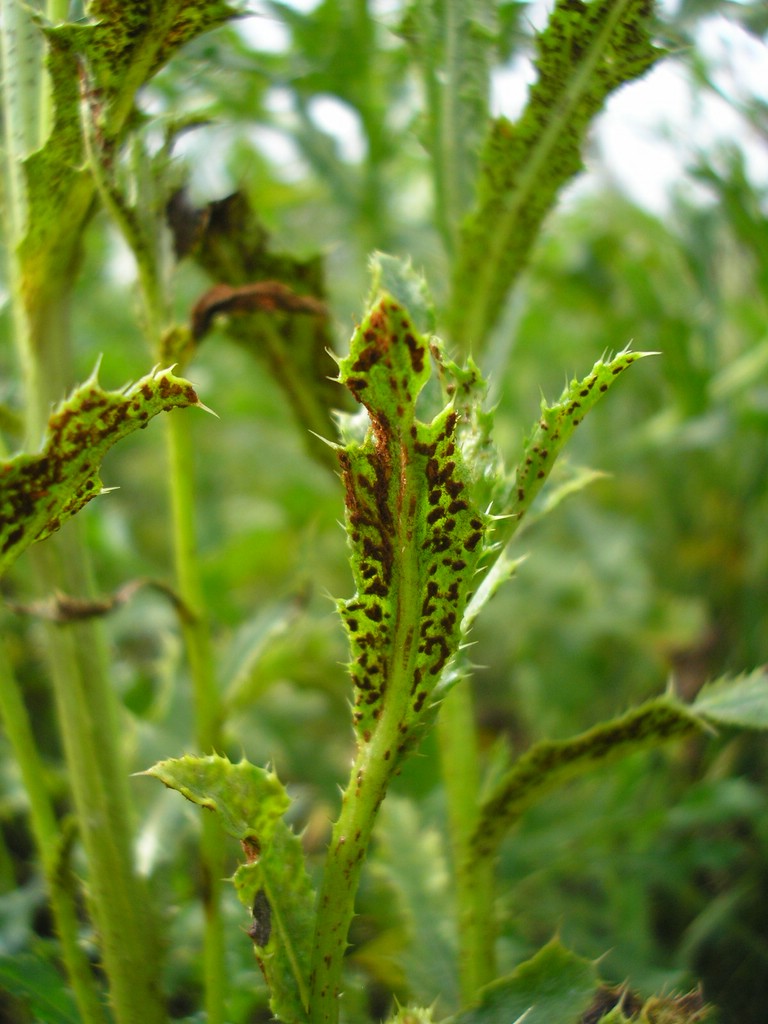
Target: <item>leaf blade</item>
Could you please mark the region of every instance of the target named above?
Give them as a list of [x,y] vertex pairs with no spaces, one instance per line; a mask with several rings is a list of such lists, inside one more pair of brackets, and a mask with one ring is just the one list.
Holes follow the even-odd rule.
[[662,54],[652,45],[647,25],[649,10],[648,0],[594,0],[590,3],[558,1],[546,28],[537,38],[537,83],[532,87],[524,113],[515,125],[501,117],[493,122],[481,157],[476,206],[465,221],[453,276],[451,336],[466,345],[481,346],[499,317],[507,292],[525,264],[545,216],[554,205],[559,191],[582,167],[581,151],[588,127],[609,94],[624,82],[643,74]]
[[189,406],[203,407],[191,383],[167,370],[155,370],[125,391],[107,392],[98,385],[95,376],[77,389],[51,416],[40,454],[22,453],[0,464],[0,572],[4,571],[28,546],[49,536],[101,492],[99,468],[104,456],[115,443],[136,430],[144,427],[159,412]]
[[588,1007],[599,985],[597,970],[593,963],[572,953],[557,939],[553,939],[531,958],[518,966],[509,976],[500,979],[483,989],[478,1005],[462,1012],[451,1019],[450,1024],[538,1024],[574,1024]]

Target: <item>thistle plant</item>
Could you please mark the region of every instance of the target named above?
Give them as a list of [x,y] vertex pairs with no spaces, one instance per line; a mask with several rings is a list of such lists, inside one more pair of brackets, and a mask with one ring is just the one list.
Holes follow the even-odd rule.
[[[399,37],[425,88],[425,142],[449,273],[446,302],[434,305],[427,283],[408,260],[378,252],[370,259],[371,290],[346,351],[335,328],[322,260],[278,252],[243,192],[195,209],[172,153],[186,122],[169,126],[160,144],[151,143],[139,92],[183,46],[241,13],[213,0],[126,6],[93,0],[77,22],[55,1],[40,9],[5,0],[2,17],[8,279],[17,357],[24,384],[23,441],[0,467],[0,569],[26,562],[36,600],[18,609],[48,614],[48,668],[69,781],[74,827],[58,819],[11,656],[0,653],[2,723],[26,790],[31,824],[75,1007],[66,1019],[124,1024],[168,1020],[162,988],[162,927],[136,866],[129,776],[101,621],[119,602],[99,600],[75,515],[103,492],[101,462],[112,446],[165,411],[171,582],[157,584],[173,603],[188,665],[194,754],[173,751],[143,772],[207,811],[200,832],[204,1008],[209,1024],[228,1020],[227,944],[221,906],[229,836],[240,843],[241,859],[230,881],[242,906],[240,941],[254,947],[253,987],[266,983],[271,1014],[285,1024],[334,1024],[358,1019],[346,962],[358,892],[389,788],[434,728],[437,735],[452,861],[453,929],[445,974],[458,977],[454,1001],[434,990],[432,1006],[390,1007],[392,1022],[575,1024],[580,1021],[700,1021],[705,1010],[696,996],[641,1001],[601,983],[598,966],[554,940],[510,971],[497,966],[497,860],[503,843],[528,808],[561,783],[635,752],[719,727],[768,727],[768,701],[762,672],[716,683],[690,703],[669,692],[564,740],[540,740],[485,780],[472,699],[471,631],[486,605],[514,577],[523,554],[519,537],[550,508],[588,483],[590,476],[549,479],[568,440],[632,366],[653,353],[618,346],[541,407],[518,452],[500,451],[481,365],[512,288],[562,187],[579,171],[588,127],[612,91],[646,72],[664,53],[652,43],[652,5],[643,0],[558,1],[536,42],[537,81],[518,122],[488,118],[488,84],[498,38],[497,5],[414,2],[404,8]],[[294,800],[274,767],[226,757],[228,711],[197,537],[197,477],[188,417],[204,405],[187,377],[204,337],[219,330],[259,357],[279,388],[315,463],[336,473],[353,594],[335,602],[348,649],[352,737],[351,762],[320,868],[294,828]],[[98,207],[106,213],[135,260],[147,373],[120,391],[103,390],[95,373],[79,387],[74,382],[70,310],[87,224]],[[90,919],[96,932],[104,987],[82,952],[79,870],[72,855],[75,833],[84,853]],[[212,280],[185,320],[176,315],[174,276],[181,261],[195,262]],[[372,154],[383,153],[372,92],[361,106]],[[367,233],[375,233],[379,167],[367,167]],[[15,976],[16,991],[34,1003],[35,995]],[[362,4],[363,29],[372,31],[372,15]]]

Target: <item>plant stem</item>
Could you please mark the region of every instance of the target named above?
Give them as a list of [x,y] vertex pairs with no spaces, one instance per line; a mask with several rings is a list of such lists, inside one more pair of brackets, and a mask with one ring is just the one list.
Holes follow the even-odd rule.
[[475,829],[479,799],[480,776],[472,695],[467,681],[463,681],[449,694],[440,710],[437,729],[440,748],[443,780],[445,785],[454,864],[459,944],[459,978],[461,998],[464,1006],[474,1001],[480,988],[495,978],[494,875],[493,860],[472,858],[470,841]]
[[[197,747],[204,753],[211,753],[221,746],[221,701],[216,682],[209,624],[205,611],[194,520],[194,470],[193,449],[187,421],[171,415],[166,419],[170,472],[169,483],[172,505],[173,544],[177,587],[184,606],[192,613],[181,620],[193,689]],[[205,919],[204,946],[204,973],[208,1024],[220,1024],[225,1018],[225,943],[220,908],[224,863],[224,834],[214,817],[205,815],[202,820],[201,856],[204,879],[202,897]]]
[[[115,1018],[118,1024],[162,1024],[166,1015],[159,987],[160,955],[146,889],[134,871],[126,771],[120,752],[117,702],[108,678],[103,633],[95,620],[61,628],[49,624],[46,649],[73,801],[88,862],[90,903],[98,933]],[[36,227],[58,232],[56,273],[41,275],[37,267],[30,287],[29,267],[20,263],[19,247],[27,232],[27,205],[22,160],[40,143],[40,133],[50,123],[51,93],[41,95],[39,85],[44,76],[41,36],[21,3],[4,0],[2,27],[4,57],[5,147],[9,268],[15,341],[25,380],[26,443],[34,449],[38,444],[52,404],[72,382],[69,333],[71,293],[78,263],[80,238],[91,202],[92,186],[84,177],[78,180],[63,231],[56,221]],[[93,594],[86,550],[77,522],[68,524],[64,532],[33,549],[29,555],[41,594],[59,590],[82,597]],[[36,815],[42,813],[38,795]],[[44,827],[44,818],[33,827]]]
[[[108,682],[104,638],[98,623],[93,619],[62,627],[50,623],[47,628],[47,652],[71,789],[89,867],[88,888],[90,902],[98,932],[105,971],[109,979],[112,1008],[118,1024],[161,1024],[167,1019],[159,987],[160,948],[154,925],[154,916],[145,885],[134,872],[127,775],[117,741],[120,734],[117,703]],[[72,521],[65,532],[30,551],[43,592],[59,589],[79,595],[91,594],[84,545],[79,537],[78,522]]]
[[61,846],[62,838],[45,783],[45,769],[39,755],[19,686],[6,655],[4,647],[0,644],[0,716],[19,768],[29,803],[31,827],[40,858],[65,966],[83,1024],[106,1024],[106,1017],[88,959],[78,941],[79,928],[73,883]]
[[316,927],[311,969],[309,1017],[311,1024],[335,1024],[338,1019],[341,978],[349,928],[354,912],[354,903],[361,873],[379,807],[384,797],[391,774],[385,754],[398,741],[396,721],[391,729],[382,721],[370,743],[361,745],[351,771],[349,784],[343,796],[340,815],[334,826],[324,868],[322,884],[318,895]]
[[[167,416],[166,421],[174,560],[178,594],[186,611],[181,620],[193,689],[196,741],[201,752],[208,753],[220,747],[221,705],[216,683],[209,627],[200,575],[195,526],[195,479],[193,454],[188,425],[181,417]],[[89,112],[83,111],[84,143],[99,195],[135,256],[144,308],[144,329],[151,351],[160,354],[167,317],[167,299],[162,286],[160,246],[119,191],[103,162],[89,119]],[[224,862],[224,837],[215,819],[203,817],[201,834],[202,899],[205,921],[203,967],[208,1024],[223,1024],[225,1013],[225,944],[220,908]],[[164,228],[156,217],[154,226],[158,234]],[[147,199],[151,209],[153,196]]]

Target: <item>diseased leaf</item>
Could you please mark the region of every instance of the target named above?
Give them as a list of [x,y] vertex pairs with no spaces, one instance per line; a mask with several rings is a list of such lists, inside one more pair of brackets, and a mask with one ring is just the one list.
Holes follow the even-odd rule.
[[255,954],[269,986],[271,1009],[277,1020],[299,1023],[307,1019],[309,969],[314,922],[315,895],[305,865],[301,840],[280,820],[269,843],[263,846],[257,860],[240,866],[233,879],[238,897],[251,913],[253,921],[249,934],[253,942]]
[[119,440],[147,424],[159,412],[187,406],[202,406],[192,385],[167,369],[155,371],[123,391],[107,392],[98,385],[95,376],[77,389],[50,417],[40,454],[20,454],[0,465],[0,572],[7,568],[29,545],[50,535],[102,490],[99,469],[106,452]]
[[27,231],[19,250],[22,289],[29,314],[34,317],[38,293],[51,294],[55,282],[70,280],[76,270],[81,231],[94,207],[94,184],[84,164],[81,136],[80,104],[83,97],[100,115],[96,128],[105,147],[112,149],[121,142],[134,107],[135,92],[157,72],[179,46],[237,14],[236,9],[218,0],[169,0],[160,4],[127,4],[111,0],[97,0],[87,5],[89,20],[44,29],[48,50],[48,67],[55,110],[53,127],[45,144],[24,162],[28,203]]
[[118,0],[94,0],[87,6],[91,24],[68,24],[49,31],[62,39],[86,61],[93,89],[97,90],[104,104],[125,102],[125,90],[130,96],[167,62],[175,51],[193,38],[230,19],[238,13],[236,8],[219,0],[166,0],[162,3],[126,4]]
[[538,81],[531,87],[528,104],[515,125],[502,117],[493,122],[481,156],[476,206],[464,223],[453,277],[451,335],[466,346],[481,346],[497,320],[509,289],[526,261],[544,218],[554,204],[559,191],[582,167],[581,152],[587,129],[609,94],[625,82],[644,74],[663,53],[652,45],[647,23],[652,10],[651,0],[558,0],[546,29],[536,37]]
[[399,753],[407,746],[406,740],[430,706],[430,698],[460,642],[463,612],[474,585],[474,576],[484,550],[489,521],[474,501],[469,473],[461,451],[458,411],[451,402],[427,424],[416,417],[416,403],[430,376],[430,354],[426,339],[415,329],[407,311],[388,292],[378,296],[353,338],[349,355],[340,362],[340,380],[367,409],[371,425],[362,443],[353,440],[338,450],[346,496],[348,530],[356,595],[338,606],[350,639],[355,697],[354,722],[359,738],[368,742],[378,719],[387,711],[400,723]]
[[207,333],[215,316],[222,313],[235,314],[282,311],[328,317],[325,304],[310,296],[297,295],[279,281],[260,281],[236,287],[222,284],[216,285],[206,291],[193,308],[191,317],[193,338],[198,341]]
[[272,1009],[278,1019],[296,1024],[307,1019],[309,961],[314,918],[314,892],[306,870],[301,842],[281,818],[291,802],[276,774],[242,760],[236,764],[217,754],[204,757],[189,756],[159,762],[142,774],[156,778],[198,805],[216,812],[226,833],[241,841],[247,862],[238,868],[233,879],[238,897],[251,913],[251,924],[247,933],[253,942],[256,956],[270,987]]
[[480,806],[477,823],[471,842],[475,857],[492,857],[505,835],[525,810],[545,793],[566,781],[592,768],[633,752],[693,733],[705,727],[704,723],[694,711],[671,697],[665,696],[648,702],[614,719],[601,723],[570,739],[554,741],[540,741],[519,758],[497,782]]
[[735,679],[722,679],[705,687],[698,695],[692,706],[692,710],[714,725],[733,726],[749,729],[768,729],[768,674],[763,667],[749,674]]
[[245,760],[234,764],[224,757],[217,755],[202,757],[188,755],[178,759],[170,759],[159,762],[142,774],[157,778],[170,788],[175,789],[190,801],[208,809],[216,811],[226,832],[242,842],[253,840],[258,848],[271,840],[278,822],[290,805],[290,800],[276,775]]
[[321,257],[302,259],[272,250],[270,238],[244,194],[236,193],[199,209],[192,206],[183,190],[172,195],[167,211],[178,257],[189,256],[221,287],[228,284],[235,294],[253,282],[273,282],[287,300],[271,307],[283,310],[280,316],[260,314],[230,318],[224,329],[229,337],[266,365],[286,397],[313,456],[332,469],[337,468],[331,450],[315,436],[326,437],[334,430],[333,413],[339,403],[339,390],[332,382],[333,363],[328,354],[334,343],[329,317],[323,314],[325,295],[324,265]]
[[512,974],[493,983],[483,990],[478,1005],[462,1012],[450,1019],[450,1024],[551,1024],[576,1024],[591,1002],[599,983],[595,964],[578,956],[562,945],[558,939],[553,939],[530,959],[519,965]]
[[550,406],[542,399],[540,417],[524,445],[524,452],[515,472],[514,485],[508,508],[516,527],[520,522],[548,477],[556,459],[566,442],[583,419],[627,367],[638,360],[654,353],[625,351],[606,362],[599,360],[585,379],[572,381],[564,390],[558,401]]

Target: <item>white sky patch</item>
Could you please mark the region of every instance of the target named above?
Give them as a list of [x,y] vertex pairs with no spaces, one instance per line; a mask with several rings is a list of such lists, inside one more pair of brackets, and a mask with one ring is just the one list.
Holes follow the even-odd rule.
[[519,117],[523,110],[527,101],[529,86],[535,82],[536,76],[532,63],[527,57],[519,56],[503,67],[493,70],[491,77],[491,89],[490,110],[492,117],[504,116],[513,121]]
[[290,33],[286,25],[274,14],[255,11],[234,22],[235,28],[249,46],[258,51],[273,53],[281,53],[286,51],[290,44]]
[[350,162],[360,162],[365,156],[367,148],[359,116],[350,106],[333,96],[321,94],[312,98],[308,105],[309,115],[317,127],[331,136],[338,146],[339,154],[343,160]]

